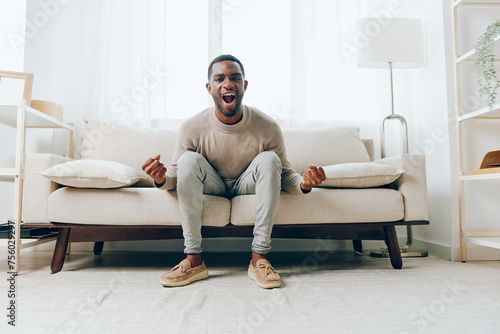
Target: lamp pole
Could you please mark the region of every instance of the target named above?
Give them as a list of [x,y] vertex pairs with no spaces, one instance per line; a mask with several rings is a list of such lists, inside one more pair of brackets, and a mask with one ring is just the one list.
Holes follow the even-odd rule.
[[[395,119],[400,121],[401,127],[401,138],[403,145],[403,154],[409,154],[408,145],[408,138],[407,123],[404,117],[394,113],[393,67],[392,62],[389,62],[391,89],[391,115],[385,117],[381,126],[381,157],[386,158],[385,139],[385,122],[388,120]],[[414,250],[410,249],[413,241],[412,226],[407,224],[407,243],[402,247],[400,247],[401,257],[424,257],[428,256],[428,252],[424,250]],[[371,251],[370,254],[373,257],[389,257],[388,250],[386,249],[382,249],[379,251]]]
[[380,140],[381,148],[381,159],[386,157],[385,132],[385,125],[387,120],[395,119],[400,121],[401,125],[401,141],[403,144],[403,154],[409,154],[408,143],[408,135],[407,124],[406,120],[403,116],[394,113],[394,98],[393,75],[393,67],[392,62],[389,62],[390,77],[391,89],[391,115],[385,117],[382,124],[381,129],[381,136]]

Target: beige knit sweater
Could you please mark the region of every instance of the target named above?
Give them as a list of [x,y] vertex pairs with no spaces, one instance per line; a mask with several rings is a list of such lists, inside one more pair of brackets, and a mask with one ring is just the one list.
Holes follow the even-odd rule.
[[260,152],[267,151],[275,151],[281,161],[282,165],[281,185],[285,191],[296,194],[302,194],[300,186],[303,177],[292,168],[287,158],[282,132],[278,124],[271,118],[255,108],[242,105],[243,111],[242,121],[232,125],[227,125],[219,121],[216,116],[214,107],[206,109],[183,122],[179,130],[177,142],[172,162],[167,168],[166,182],[160,189],[172,190],[176,188],[177,174],[177,161],[182,154],[187,151],[197,152],[203,156],[219,174],[223,180],[236,180]]

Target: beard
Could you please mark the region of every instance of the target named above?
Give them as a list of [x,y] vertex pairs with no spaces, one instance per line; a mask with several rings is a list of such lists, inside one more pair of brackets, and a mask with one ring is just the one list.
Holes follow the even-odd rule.
[[235,108],[230,110],[224,109],[224,106],[222,102],[218,101],[215,102],[216,105],[218,110],[225,116],[228,117],[234,117],[240,108],[242,101],[242,96],[238,96],[236,102]]

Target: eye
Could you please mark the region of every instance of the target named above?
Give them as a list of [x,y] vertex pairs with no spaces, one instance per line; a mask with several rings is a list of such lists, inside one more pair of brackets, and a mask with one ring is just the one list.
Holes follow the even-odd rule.
[[215,81],[217,82],[221,82],[224,80],[221,78],[216,78]]

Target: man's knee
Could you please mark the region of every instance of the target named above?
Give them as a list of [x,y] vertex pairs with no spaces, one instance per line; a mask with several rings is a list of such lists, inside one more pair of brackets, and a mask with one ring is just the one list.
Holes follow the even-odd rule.
[[190,151],[187,151],[182,154],[180,158],[178,159],[177,164],[178,169],[180,169],[185,170],[193,167],[198,166],[205,160],[203,156],[199,153]]
[[257,155],[256,160],[258,166],[262,168],[262,167],[274,169],[277,169],[281,171],[282,167],[281,161],[278,156],[274,151],[264,151]]

